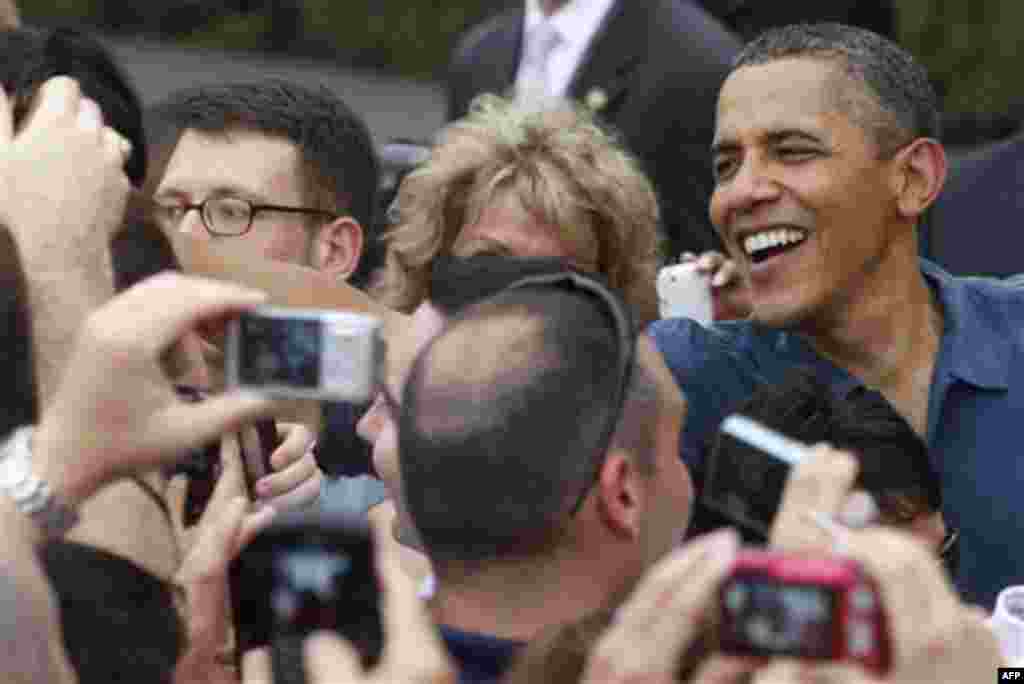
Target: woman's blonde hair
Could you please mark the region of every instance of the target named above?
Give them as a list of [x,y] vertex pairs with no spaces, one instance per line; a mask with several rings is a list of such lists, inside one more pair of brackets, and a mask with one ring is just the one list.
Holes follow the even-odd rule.
[[511,193],[526,211],[540,222],[556,227],[579,261],[591,265],[632,305],[635,317],[642,324],[658,316],[655,282],[659,256],[658,206],[654,189],[638,165],[610,133],[601,128],[586,109],[568,104],[539,111],[522,108],[507,99],[485,94],[475,101],[468,116],[443,129],[427,160],[403,181],[391,211],[395,226],[387,235],[386,264],[373,290],[382,301],[398,310],[409,312],[428,296],[430,266],[437,255],[451,253],[462,229],[477,222],[485,208],[500,195]]

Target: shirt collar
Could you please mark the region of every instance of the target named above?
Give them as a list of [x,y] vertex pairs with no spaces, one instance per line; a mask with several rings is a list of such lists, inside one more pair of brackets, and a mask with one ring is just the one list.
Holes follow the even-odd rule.
[[931,262],[921,260],[922,273],[943,307],[944,327],[938,363],[942,363],[950,374],[963,381],[984,389],[1007,389],[1012,358],[1012,341],[1005,331],[998,329],[993,316],[989,315],[992,305],[985,306],[980,302],[972,300],[972,290],[967,279],[954,277]]
[[540,8],[540,0],[526,0],[525,21],[524,20],[525,34],[528,38],[540,23],[546,21],[554,28],[565,43],[572,45],[586,45],[598,31],[604,18],[611,9],[616,0],[570,0],[550,17],[546,17]]

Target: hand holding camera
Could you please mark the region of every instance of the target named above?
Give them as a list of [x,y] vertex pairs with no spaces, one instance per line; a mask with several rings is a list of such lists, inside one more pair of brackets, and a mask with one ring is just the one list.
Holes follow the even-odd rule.
[[709,461],[701,494],[704,503],[738,525],[781,549],[792,550],[828,550],[832,548],[832,540],[816,521],[818,517],[833,518],[856,528],[873,522],[878,509],[867,492],[852,491],[857,476],[858,466],[856,459],[848,453],[823,445],[810,446],[791,439],[757,422],[740,415],[732,415],[723,422],[718,441]]
[[167,351],[186,331],[194,329],[201,321],[236,315],[263,301],[263,295],[245,288],[172,274],[161,274],[130,288],[91,314],[82,326],[53,402],[45,410],[32,442],[34,469],[73,505],[83,501],[103,485],[123,474],[151,469],[181,457],[185,450],[198,447],[272,413],[276,406],[271,400],[251,393],[229,392],[197,405],[180,402],[163,371],[161,360]]
[[[250,608],[271,621],[261,623],[273,632],[308,635],[303,648],[307,681],[311,684],[342,682],[454,682],[457,678],[443,645],[412,580],[403,572],[395,545],[386,543],[389,527],[373,523],[372,537],[365,537],[349,526],[337,527],[323,520],[296,518],[278,521],[267,533],[264,547],[251,546],[236,568],[258,582],[270,578],[276,588],[278,599],[246,593],[259,601]],[[324,630],[328,623],[295,623],[299,613],[289,609],[297,606],[285,596],[310,598],[311,582],[328,591],[320,596],[334,595],[334,599],[302,615],[348,622],[342,633]],[[273,684],[271,656],[263,647],[246,652],[242,660],[242,681],[248,684]],[[359,626],[378,624],[384,638],[367,640],[360,638]],[[330,591],[331,579],[353,590],[357,598]],[[231,589],[244,588],[244,578]],[[286,544],[271,544],[271,540],[281,541],[290,538]],[[373,597],[372,609],[363,599]],[[368,670],[367,662],[377,662]],[[371,549],[368,564],[366,550]]]

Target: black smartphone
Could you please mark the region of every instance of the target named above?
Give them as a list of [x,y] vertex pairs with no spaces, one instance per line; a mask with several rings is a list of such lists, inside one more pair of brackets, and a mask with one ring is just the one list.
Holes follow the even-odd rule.
[[369,529],[364,520],[353,516],[321,513],[317,510],[283,513],[244,550],[232,565],[230,572],[231,597],[239,653],[251,648],[269,645],[283,639],[301,638],[320,630],[334,631],[350,641],[359,652],[365,666],[373,666],[379,659],[383,642],[378,585],[374,565],[374,549]]
[[[205,510],[221,472],[220,461],[220,440],[216,440],[208,444],[192,450],[181,462],[167,471],[168,477],[184,473],[188,478],[183,515],[184,526],[191,526],[196,524]],[[257,421],[254,426],[260,442],[262,475],[274,472],[269,458],[282,441],[278,435],[275,422],[269,419]],[[208,395],[205,390],[185,385],[178,385],[174,388],[180,399],[192,403],[197,403],[206,399]],[[255,475],[247,471],[247,482],[250,498],[254,498],[254,483],[261,475]]]

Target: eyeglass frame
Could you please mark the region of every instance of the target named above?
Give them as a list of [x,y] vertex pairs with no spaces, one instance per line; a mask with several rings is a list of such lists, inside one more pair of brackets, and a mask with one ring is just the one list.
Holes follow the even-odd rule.
[[622,301],[607,287],[594,277],[571,270],[561,272],[529,276],[515,282],[506,289],[533,287],[559,287],[581,292],[598,300],[602,305],[607,318],[612,322],[611,327],[617,346],[616,391],[609,403],[611,410],[595,448],[594,455],[588,462],[588,471],[583,479],[583,486],[570,510],[569,517],[575,517],[598,479],[623,412],[626,398],[633,376],[636,354],[636,336],[632,316]]
[[[173,208],[182,210],[181,221],[191,211],[198,210],[203,225],[209,234],[218,237],[241,237],[250,231],[258,213],[265,211],[273,211],[287,213],[325,216],[335,219],[339,217],[338,213],[320,209],[269,204],[257,204],[248,199],[232,196],[216,196],[207,198],[197,203],[174,203]],[[234,233],[219,232],[212,227],[206,215],[206,207],[211,202],[222,201],[226,200],[244,203],[249,207],[249,218],[245,229],[240,232]],[[157,209],[163,209],[170,208],[171,204],[165,204],[153,199],[153,203]]]

